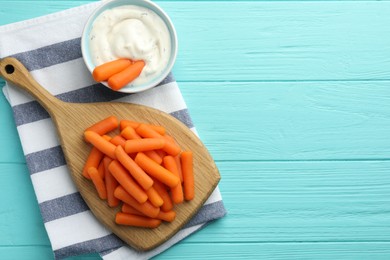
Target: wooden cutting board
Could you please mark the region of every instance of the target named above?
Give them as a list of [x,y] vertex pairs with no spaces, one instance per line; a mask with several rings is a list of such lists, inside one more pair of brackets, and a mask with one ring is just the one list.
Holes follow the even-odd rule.
[[[5,58],[0,61],[0,76],[29,93],[47,110],[55,124],[61,144],[71,176],[81,195],[97,219],[126,243],[137,250],[150,250],[163,243],[181,229],[194,215],[201,207],[216,187],[220,179],[219,171],[208,151],[199,138],[182,123],[168,114],[149,107],[133,104],[108,102],[83,104],[79,103],[66,103],[53,96],[35,81],[24,66],[14,58]],[[111,115],[115,115],[119,120],[124,119],[160,125],[164,126],[169,134],[175,137],[180,147],[184,150],[192,150],[194,155],[195,196],[193,200],[175,206],[176,218],[173,222],[161,224],[158,228],[151,229],[123,226],[119,226],[114,222],[115,214],[119,211],[119,207],[115,208],[108,207],[106,201],[99,199],[92,182],[82,177],[82,168],[92,147],[83,140],[83,132],[89,126]]]

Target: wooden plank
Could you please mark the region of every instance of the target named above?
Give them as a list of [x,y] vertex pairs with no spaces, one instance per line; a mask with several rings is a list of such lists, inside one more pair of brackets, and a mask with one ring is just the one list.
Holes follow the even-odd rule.
[[[216,4],[195,1],[183,3],[165,1],[159,3],[171,17],[178,31],[180,52],[174,70],[177,79],[188,81],[248,81],[258,80],[263,81],[286,80],[325,80],[390,79],[390,26],[382,26],[390,23],[390,1],[330,2],[326,1],[300,2],[220,2]],[[13,1],[2,3],[2,9],[7,11],[2,17],[1,24],[12,22],[72,7],[87,2],[61,1],[52,2],[48,1]]]
[[390,149],[390,120],[389,116],[390,108],[390,91],[388,81],[372,81],[368,82],[230,82],[178,82],[200,136],[216,160],[350,160],[389,159]]

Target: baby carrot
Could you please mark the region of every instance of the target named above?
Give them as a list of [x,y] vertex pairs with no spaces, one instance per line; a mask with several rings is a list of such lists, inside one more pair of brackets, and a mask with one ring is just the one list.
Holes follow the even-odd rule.
[[145,216],[145,215],[128,204],[124,203],[123,204],[121,209],[123,213],[126,213],[136,215]]
[[155,178],[168,186],[172,188],[179,184],[180,181],[179,178],[169,171],[142,153],[138,153],[136,157],[135,158],[135,162],[146,172],[151,176]]
[[98,168],[99,164],[102,159],[104,155],[102,152],[95,147],[92,147],[92,148],[86,161],[83,170],[83,176],[87,178],[88,179],[90,179],[90,177],[88,173],[88,169],[91,167],[93,167]]
[[100,198],[103,199],[107,199],[107,194],[105,184],[99,173],[97,169],[93,167],[91,167],[88,169],[88,173],[97,191]]
[[155,150],[151,150],[153,151],[145,151],[144,154],[151,159],[157,163],[160,164],[162,163],[162,156],[161,158]]
[[127,67],[123,70],[113,75],[108,78],[108,85],[114,90],[118,90],[122,88],[135,79],[140,75],[145,65],[145,61],[139,60],[133,63],[129,66]]
[[[135,129],[136,128],[142,123],[134,121],[128,120],[121,120],[120,123],[120,129],[122,130],[128,126],[130,126]],[[164,127],[159,125],[150,124],[146,124],[160,134],[163,135],[167,132],[166,131]]]
[[103,153],[110,157],[111,159],[115,159],[115,145],[111,143],[98,134],[92,131],[85,131],[84,133],[85,139],[93,145]]
[[108,80],[112,75],[119,73],[131,65],[131,60],[127,59],[119,59],[109,62],[105,63],[96,67],[93,71],[92,75],[95,81],[99,82]]
[[157,217],[158,214],[161,208],[155,207],[148,201],[144,202],[145,203],[140,203],[133,197],[128,193],[126,191],[122,186],[118,186],[115,190],[114,192],[114,196],[118,198],[120,200],[134,208],[146,216],[153,218]]
[[190,151],[185,151],[181,153],[181,161],[183,178],[184,196],[185,200],[192,200],[194,197],[195,188],[194,184],[193,163],[193,153]]
[[183,182],[183,179],[181,167],[180,155],[178,155],[174,157],[177,167],[179,175],[180,181]]
[[130,173],[132,176],[144,190],[147,190],[152,187],[153,183],[153,181],[144,171],[144,170],[137,165],[130,156],[129,157],[121,146],[117,146],[115,153],[118,160]]
[[116,215],[115,221],[117,224],[124,225],[139,227],[150,228],[156,228],[161,224],[161,220],[135,215],[124,213],[119,211]]
[[113,137],[110,141],[112,143],[116,146],[120,145],[121,146],[124,148],[125,146],[126,139],[124,139],[121,135],[117,135]]
[[[176,204],[182,203],[184,200],[184,198],[182,186],[180,181],[179,184],[171,189],[171,193],[172,201]],[[163,164],[166,169],[173,173],[178,177],[179,177],[179,175],[175,159],[171,156],[165,156],[163,159]]]
[[117,128],[119,124],[118,120],[115,116],[111,116],[102,120],[87,128],[85,131],[92,131],[98,133],[99,135],[103,135]]
[[140,203],[144,203],[148,198],[147,194],[145,192],[133,179],[128,173],[126,169],[118,162],[118,161],[114,160],[109,164],[108,168],[111,173],[117,181],[121,184],[124,189]]
[[153,187],[158,193],[163,200],[164,202],[162,206],[161,205],[161,210],[165,211],[169,211],[173,209],[173,204],[170,196],[164,184],[160,183],[158,180],[154,180],[154,183]]
[[168,211],[161,211],[161,209],[157,217],[155,218],[169,222],[171,222],[175,219],[176,215],[175,211],[172,210]]
[[[141,124],[136,128],[136,132],[142,137],[147,138],[161,138],[165,139],[164,136],[163,136],[154,130],[149,126],[145,124]],[[162,149],[164,151],[171,155],[175,156],[175,155],[179,154],[181,150],[180,147],[173,142],[169,141],[167,141]]]
[[117,207],[115,206],[119,205],[119,200],[114,196],[114,192],[117,186],[119,185],[117,181],[112,175],[108,168],[109,164],[111,163],[112,159],[106,156],[103,159],[103,163],[105,171],[105,181],[107,193],[107,202],[110,207]]
[[161,149],[165,145],[166,141],[164,139],[158,138],[145,138],[141,139],[137,139],[127,140],[125,145],[125,149],[126,153],[131,153],[149,151],[157,149]]
[[152,204],[152,205],[156,207],[160,207],[163,203],[164,202],[160,195],[157,192],[153,187],[152,187],[147,190],[146,191],[149,200]]
[[102,159],[97,169],[99,174],[102,179],[106,178],[105,177],[105,175],[104,170],[105,172],[103,161]]

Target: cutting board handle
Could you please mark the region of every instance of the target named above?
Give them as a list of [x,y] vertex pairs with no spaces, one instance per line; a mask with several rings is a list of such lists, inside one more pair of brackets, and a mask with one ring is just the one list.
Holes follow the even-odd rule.
[[46,111],[50,112],[51,108],[56,106],[61,105],[62,101],[58,99],[51,94],[37,82],[33,78],[23,64],[15,58],[11,57],[8,57],[0,60],[0,76],[6,80],[26,91],[34,97],[46,110]]

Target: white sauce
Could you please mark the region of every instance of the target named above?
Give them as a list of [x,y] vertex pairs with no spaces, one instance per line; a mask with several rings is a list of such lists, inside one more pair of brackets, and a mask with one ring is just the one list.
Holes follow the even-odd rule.
[[120,58],[128,58],[132,60],[145,60],[145,66],[140,76],[131,83],[134,86],[140,85],[152,79],[160,74],[169,61],[171,49],[171,44],[169,32],[167,27],[163,21],[157,14],[150,10],[142,7],[131,5],[126,5],[107,10],[100,14],[95,21],[90,32],[90,50],[92,55],[92,59],[96,66]]

